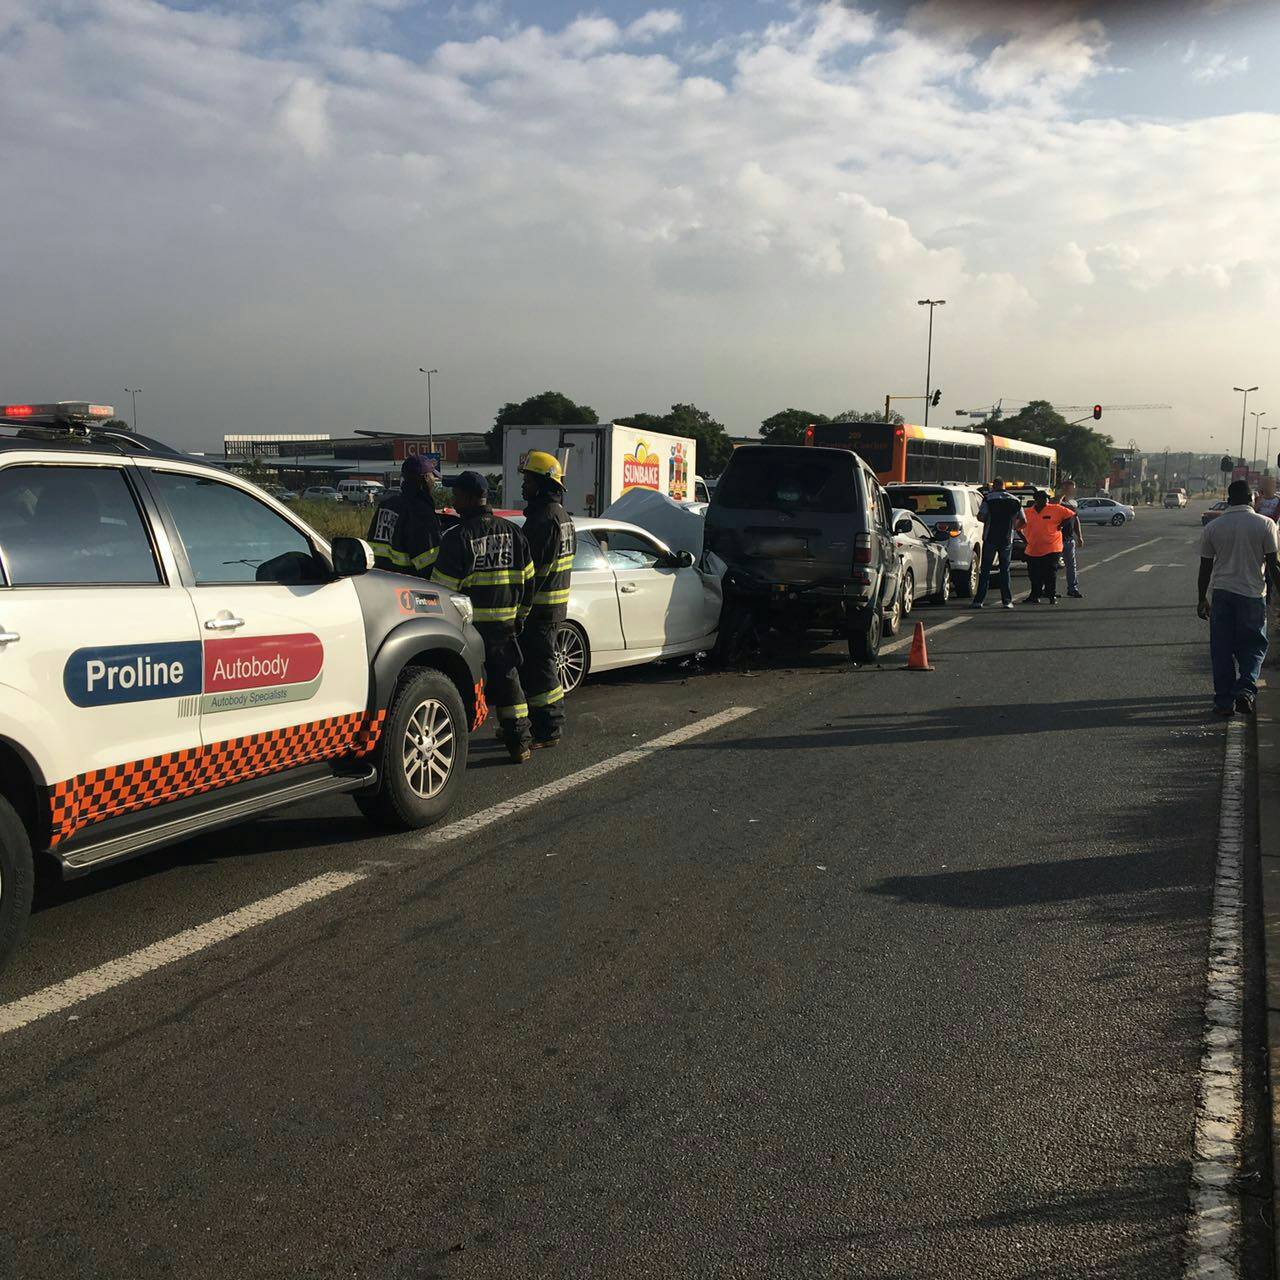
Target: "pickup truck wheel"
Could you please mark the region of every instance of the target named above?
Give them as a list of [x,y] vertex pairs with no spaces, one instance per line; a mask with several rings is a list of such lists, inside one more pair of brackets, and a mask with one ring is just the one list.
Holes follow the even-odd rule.
[[0,796],[0,969],[4,966],[21,941],[30,912],[34,878],[33,855],[29,837],[24,826],[13,807]]
[[850,658],[854,663],[863,664],[875,661],[878,657],[884,630],[883,612],[880,606],[874,605],[866,612],[851,619],[848,640]]
[[425,827],[436,822],[449,811],[466,768],[468,749],[468,719],[460,694],[450,678],[434,668],[410,667],[402,675],[390,705],[375,758],[379,773],[378,790],[354,797],[362,813],[373,822],[389,830],[405,831]]
[[754,619],[751,609],[740,601],[733,600],[727,603],[723,608],[717,633],[717,638],[711,656],[713,664],[723,667],[731,666],[745,656],[750,644],[754,627]]

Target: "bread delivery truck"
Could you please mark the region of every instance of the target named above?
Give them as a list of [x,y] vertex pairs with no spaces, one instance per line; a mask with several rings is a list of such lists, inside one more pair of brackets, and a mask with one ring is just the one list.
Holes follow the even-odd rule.
[[695,501],[696,441],[609,422],[597,425],[547,426],[506,425],[503,440],[503,502],[509,508],[520,504],[522,459],[532,450],[541,450],[559,457],[565,467],[565,508],[572,514],[587,517],[599,515],[623,494],[638,488],[660,492],[678,502]]

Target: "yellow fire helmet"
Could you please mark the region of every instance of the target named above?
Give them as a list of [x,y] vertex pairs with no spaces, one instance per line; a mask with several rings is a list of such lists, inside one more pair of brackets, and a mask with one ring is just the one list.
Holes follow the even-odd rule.
[[558,484],[563,484],[563,469],[558,459],[553,455],[544,451],[530,451],[523,460],[520,468],[522,472],[550,479]]

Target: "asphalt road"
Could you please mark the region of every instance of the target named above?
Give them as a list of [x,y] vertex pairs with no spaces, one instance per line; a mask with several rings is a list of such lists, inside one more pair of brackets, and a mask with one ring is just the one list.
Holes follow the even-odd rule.
[[1128,528],[1087,530],[1085,600],[1006,612],[921,607],[925,623],[965,619],[932,639],[933,674],[904,673],[902,652],[860,671],[834,646],[743,674],[660,667],[598,679],[571,700],[569,743],[519,770],[479,739],[460,818],[731,707],[751,714],[626,764],[456,842],[373,838],[346,800],[285,812],[66,886],[44,883],[26,949],[0,981],[7,1002],[329,870],[365,869],[362,883],[1,1038],[0,1274],[27,1277],[895,1277],[1153,1277],[1178,1275],[1183,1242],[1223,730],[1208,717],[1206,633],[1193,611],[1197,512],[1146,512]]

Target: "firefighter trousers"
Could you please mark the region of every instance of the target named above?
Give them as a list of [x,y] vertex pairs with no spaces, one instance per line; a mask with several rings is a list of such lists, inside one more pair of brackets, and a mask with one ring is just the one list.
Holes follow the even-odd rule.
[[522,663],[520,670],[520,678],[528,703],[533,739],[539,742],[555,741],[561,734],[564,722],[563,693],[555,653],[555,639],[558,623],[553,617],[539,617],[536,609],[526,622],[521,635]]
[[501,738],[510,747],[525,747],[530,743],[529,712],[520,678],[521,648],[515,637],[504,628],[495,629],[483,623],[476,626],[485,642],[485,698],[498,719]]

